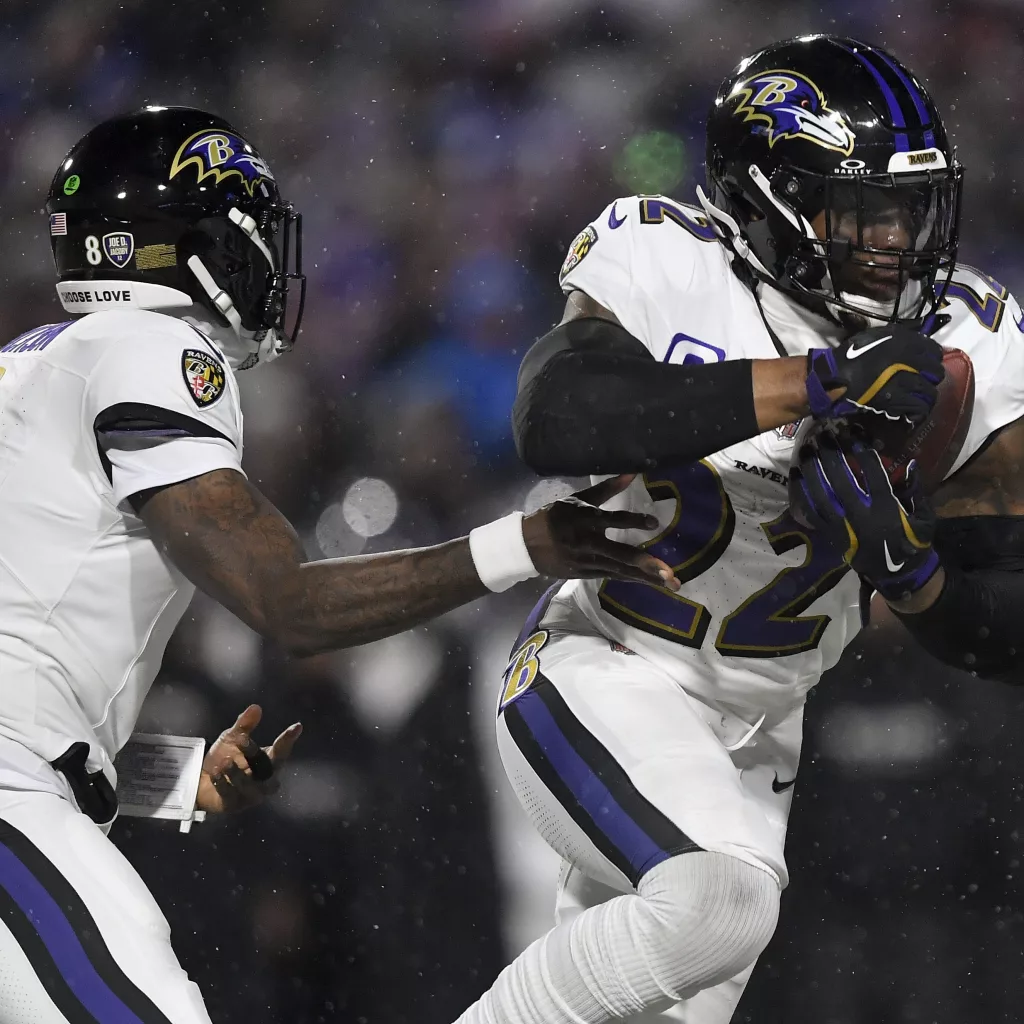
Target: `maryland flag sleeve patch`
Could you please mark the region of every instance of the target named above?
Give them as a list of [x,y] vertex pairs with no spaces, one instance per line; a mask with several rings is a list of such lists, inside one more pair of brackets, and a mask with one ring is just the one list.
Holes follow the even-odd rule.
[[197,407],[205,408],[216,402],[225,390],[225,371],[222,365],[212,354],[199,350],[187,349],[182,352],[182,371],[184,380],[189,393]]
[[597,232],[593,225],[589,225],[578,234],[571,244],[567,255],[560,271],[559,278],[560,282],[584,259],[598,239]]

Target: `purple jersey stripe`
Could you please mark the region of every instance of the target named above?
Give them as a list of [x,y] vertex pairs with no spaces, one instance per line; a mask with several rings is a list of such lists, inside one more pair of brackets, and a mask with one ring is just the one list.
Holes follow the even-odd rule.
[[[843,46],[846,50],[857,58],[871,74],[879,86],[888,105],[891,118],[896,129],[903,129],[907,127],[903,112],[895,94],[892,89],[874,65],[865,57],[863,52]],[[908,137],[905,133],[897,131],[895,148],[899,152],[906,152],[910,149]]]
[[670,856],[625,812],[602,780],[579,755],[561,729],[536,691],[530,691],[517,701],[517,709],[550,764],[597,827],[622,854],[639,877]]
[[103,1024],[145,1024],[142,1020],[122,1002],[96,971],[71,923],[50,894],[9,847],[0,842],[0,883],[35,928],[66,983],[75,996],[95,1019]]

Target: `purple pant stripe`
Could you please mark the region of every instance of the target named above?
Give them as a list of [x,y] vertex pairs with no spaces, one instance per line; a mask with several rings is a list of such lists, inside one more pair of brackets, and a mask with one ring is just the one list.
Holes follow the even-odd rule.
[[625,812],[602,780],[580,756],[562,731],[539,695],[534,691],[527,694],[517,702],[519,713],[554,770],[599,829],[622,854],[638,874],[642,874],[670,856]]
[[101,1024],[144,1024],[136,1014],[123,1003],[96,971],[71,923],[50,894],[8,846],[0,842],[0,884],[32,923],[69,988],[84,1007]]

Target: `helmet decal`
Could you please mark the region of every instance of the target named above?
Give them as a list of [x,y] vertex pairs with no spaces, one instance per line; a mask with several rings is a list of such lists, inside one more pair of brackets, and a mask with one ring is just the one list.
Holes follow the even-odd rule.
[[742,97],[735,113],[744,116],[744,121],[766,122],[769,147],[773,147],[779,139],[802,139],[848,156],[852,153],[856,138],[842,114],[829,108],[823,93],[815,83],[800,73],[787,70],[771,70],[757,75],[737,85],[732,95]]
[[168,180],[172,179],[187,167],[194,165],[197,169],[197,184],[212,175],[217,185],[225,178],[235,175],[240,178],[251,198],[255,189],[264,180],[274,181],[274,177],[266,163],[237,134],[224,130],[203,130],[188,137],[180,146],[171,165]]
[[129,232],[117,232],[102,235],[102,248],[107,257],[117,268],[122,269],[130,262],[135,250],[134,235]]

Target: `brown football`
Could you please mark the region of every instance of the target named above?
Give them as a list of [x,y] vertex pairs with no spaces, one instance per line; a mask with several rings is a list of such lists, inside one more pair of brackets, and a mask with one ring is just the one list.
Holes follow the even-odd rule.
[[[947,349],[942,357],[946,375],[939,387],[935,406],[927,420],[915,429],[868,413],[851,418],[849,422],[834,421],[827,425],[807,417],[801,424],[795,437],[794,464],[800,460],[802,449],[807,445],[814,446],[817,437],[825,430],[842,436],[852,433],[866,439],[880,454],[890,479],[895,485],[904,482],[907,464],[914,458],[918,462],[921,485],[926,494],[932,493],[952,467],[964,444],[972,420],[974,401],[974,371],[969,357],[960,349]],[[808,525],[800,512],[801,502],[794,477],[789,480],[791,510],[799,523]],[[860,466],[850,457],[852,469],[860,476]]]
[[965,442],[973,414],[975,386],[973,366],[969,357],[961,349],[945,349],[943,357],[945,376],[939,387],[935,405],[929,417],[915,429],[871,415],[857,418],[857,425],[863,427],[872,447],[879,451],[893,484],[903,483],[907,466],[912,459],[917,461],[923,490],[927,495],[935,490],[952,467]]

